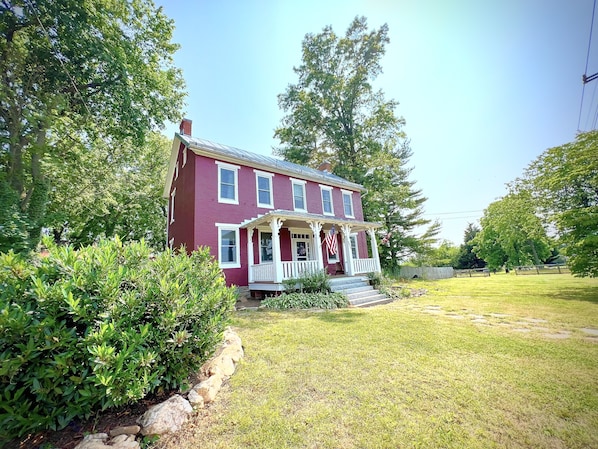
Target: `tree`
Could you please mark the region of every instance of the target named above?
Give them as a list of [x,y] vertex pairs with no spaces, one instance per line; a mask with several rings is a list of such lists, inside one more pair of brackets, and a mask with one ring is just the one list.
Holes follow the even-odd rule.
[[24,223],[29,248],[39,240],[39,231],[46,222],[47,197],[56,180],[51,168],[61,162],[68,162],[62,153],[70,141],[86,142],[87,151],[96,151],[89,143],[103,141],[109,148],[116,148],[128,139],[140,145],[149,131],[178,118],[183,96],[183,83],[180,71],[172,66],[172,56],[177,46],[170,42],[174,24],[149,0],[115,2],[108,0],[85,1],[75,0],[1,0],[0,5],[0,168],[2,180],[12,191],[11,217],[0,217],[0,222]]
[[472,241],[475,253],[486,261],[490,269],[498,269],[504,266],[509,269],[518,266],[533,264],[538,264],[551,255],[549,239],[539,217],[535,215],[531,196],[524,193],[511,194],[489,205],[480,221],[482,228]]
[[563,251],[567,257],[572,273],[581,276],[598,276],[598,130],[578,134],[575,141],[558,147],[548,149],[527,167],[522,178],[515,181],[510,187],[515,191],[529,192],[548,225],[552,225],[556,229]]
[[95,242],[104,237],[119,236],[123,242],[144,239],[155,249],[165,249],[165,227],[167,205],[162,196],[170,152],[170,141],[159,133],[150,133],[144,145],[135,146],[130,139],[116,149],[109,148],[103,141],[92,142],[93,151],[82,143],[63,149],[69,160],[69,165],[59,164],[51,166],[55,179],[49,198],[47,225],[51,229],[56,243],[67,243],[80,246]]
[[356,17],[343,37],[337,36],[329,25],[319,34],[307,34],[302,45],[303,53],[302,64],[294,69],[299,81],[288,86],[285,92],[278,97],[280,107],[286,114],[274,134],[282,145],[275,151],[287,160],[316,167],[325,160],[329,161],[335,174],[365,186],[369,192],[363,199],[365,220],[382,222],[385,226],[379,231],[385,242],[382,248],[381,260],[387,269],[398,264],[399,259],[430,245],[439,229],[439,224],[435,223],[419,238],[414,233],[415,228],[431,223],[422,217],[424,198],[409,179],[410,170],[406,165],[412,153],[402,128],[406,120],[394,114],[398,104],[395,100],[385,101],[382,91],[374,91],[372,83],[382,71],[381,59],[389,42],[387,24],[377,30],[369,31],[365,17]]
[[462,269],[482,268],[486,266],[486,262],[475,254],[472,242],[475,237],[480,231],[479,227],[472,223],[468,223],[468,225],[464,232],[464,243],[460,246],[455,268]]
[[417,266],[424,267],[422,266],[435,267],[455,267],[456,265],[459,254],[459,248],[451,242],[447,240],[443,240],[439,246],[431,248],[430,250],[425,253],[416,255],[410,262]]

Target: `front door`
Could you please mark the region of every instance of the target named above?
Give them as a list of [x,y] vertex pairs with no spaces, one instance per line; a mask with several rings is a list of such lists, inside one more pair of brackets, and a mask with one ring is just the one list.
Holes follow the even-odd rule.
[[293,261],[304,261],[311,260],[311,237],[307,234],[292,234]]

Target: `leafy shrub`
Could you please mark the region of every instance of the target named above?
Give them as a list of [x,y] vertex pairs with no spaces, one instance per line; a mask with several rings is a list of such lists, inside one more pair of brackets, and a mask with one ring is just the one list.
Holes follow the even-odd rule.
[[266,308],[277,309],[306,309],[311,308],[332,309],[346,307],[348,306],[348,300],[345,295],[338,293],[305,293],[293,292],[291,293],[282,293],[281,295],[268,298],[262,301],[262,306]]
[[133,402],[156,390],[181,387],[192,370],[198,369],[211,354],[221,339],[235,301],[234,290],[227,288],[218,266],[212,260],[207,249],[201,249],[190,255],[176,255],[169,251],[151,257],[150,248],[143,242],[123,245],[117,238],[75,251],[72,247],[54,247],[49,241],[49,256],[30,260],[13,253],[0,254],[0,441],[38,430],[63,428],[75,418],[89,417],[94,411]]
[[331,291],[329,280],[329,277],[324,270],[320,270],[313,273],[304,273],[298,278],[293,278],[287,279],[282,282],[286,292],[293,292],[316,293],[320,292],[327,293]]
[[373,287],[373,288],[378,289],[382,283],[382,279],[383,279],[381,274],[377,272],[371,272],[366,274],[370,283]]

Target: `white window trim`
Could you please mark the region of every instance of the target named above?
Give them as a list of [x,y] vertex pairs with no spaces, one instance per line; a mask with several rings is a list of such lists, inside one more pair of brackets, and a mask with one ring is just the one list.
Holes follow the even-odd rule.
[[258,242],[259,262],[260,264],[265,263],[273,263],[273,260],[267,261],[263,261],[262,258],[262,253],[261,249],[262,249],[261,243],[262,237],[262,233],[267,233],[272,234],[272,230],[270,229],[263,229],[258,228],[259,233],[258,238]]
[[171,193],[170,204],[170,224],[174,223],[175,219],[174,220],[175,203],[176,189],[175,187]]
[[[274,202],[273,183],[272,179],[275,175],[272,173],[265,172],[257,170],[253,170],[256,176],[256,201],[258,207],[265,208],[274,209]],[[260,203],[259,196],[259,186],[258,177],[269,178],[270,203],[268,204],[264,203]]]
[[[358,233],[351,233],[349,237],[351,242],[351,239],[355,238],[355,250],[356,254],[354,258],[359,259],[359,246]],[[351,244],[349,246],[350,250],[351,248]]]
[[[306,189],[305,184],[306,186],[307,181],[293,178],[289,178],[291,182],[292,186],[292,189],[291,194],[292,192],[293,210],[296,211],[303,212],[307,212],[307,204]],[[302,187],[303,195],[304,208],[296,208],[295,204],[294,185],[299,185]]]
[[179,175],[179,163],[178,158],[175,167],[174,176],[174,180],[177,180]]
[[170,251],[174,249],[174,245],[175,239],[173,238],[171,238],[168,243]]
[[[217,187],[218,191],[218,202],[226,204],[232,204],[239,205],[239,196],[238,173],[240,166],[235,165],[222,162],[216,160],[215,163],[218,167],[218,183]],[[224,198],[221,197],[221,169],[225,169],[233,171],[234,175],[234,189],[235,197],[234,199]]]
[[[219,265],[221,269],[239,268],[241,267],[240,260],[240,238],[239,225],[223,223],[214,223],[218,230],[218,259]],[[236,262],[230,262],[222,263],[222,256],[221,252],[222,248],[222,244],[221,231],[235,231],[236,246],[235,251],[235,256]]]
[[[355,218],[354,213],[354,207],[352,195],[353,193],[354,192],[342,189],[341,189],[343,201],[343,212],[346,218]],[[350,199],[351,209],[351,213],[350,215],[346,213],[345,208],[345,200],[344,202],[345,195],[348,195]]]
[[187,147],[184,147],[183,152],[183,161],[182,166],[184,167],[186,165],[187,161]]
[[[334,212],[333,191],[333,187],[323,185],[319,184],[319,185],[321,192],[322,208],[323,215],[334,216]],[[324,204],[323,191],[326,191],[324,190],[329,191],[330,195],[330,202],[332,211],[327,213],[324,209]]]

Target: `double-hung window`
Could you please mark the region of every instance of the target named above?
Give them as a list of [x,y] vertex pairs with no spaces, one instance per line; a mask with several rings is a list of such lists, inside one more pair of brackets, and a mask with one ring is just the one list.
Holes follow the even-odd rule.
[[260,171],[254,170],[256,177],[256,185],[257,203],[258,207],[269,208],[274,208],[273,198],[272,181],[274,174]]
[[215,161],[218,167],[218,203],[239,204],[238,195],[238,171],[240,167],[238,166],[221,162]]
[[216,223],[218,230],[218,258],[220,267],[224,269],[229,268],[240,268],[240,251],[239,230],[238,225]]
[[350,244],[352,256],[354,260],[359,258],[358,248],[357,239],[357,234],[355,233],[350,235]]
[[333,188],[328,186],[320,185],[322,202],[322,209],[324,215],[334,215],[334,210],[333,206],[332,193]]
[[294,210],[296,211],[307,212],[306,197],[306,192],[305,188],[306,182],[305,180],[300,180],[291,178],[292,185],[293,203]]
[[343,205],[344,213],[345,217],[352,218],[354,218],[353,204],[352,199],[352,191],[342,190]]
[[265,263],[274,261],[273,260],[272,243],[272,232],[260,232],[260,263]]
[[175,208],[175,204],[176,188],[172,191],[171,195],[170,204],[170,221],[171,225],[173,223],[175,219],[174,216]]

